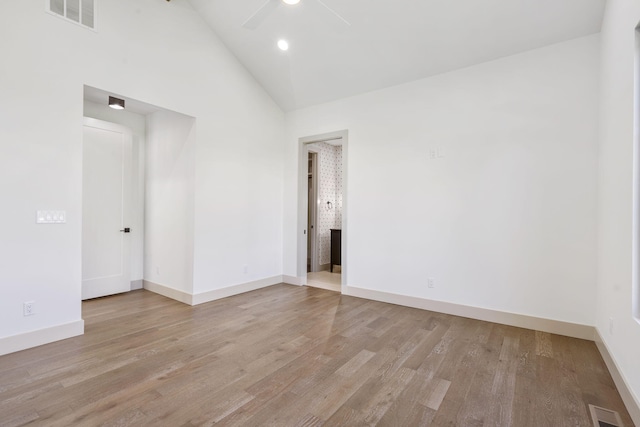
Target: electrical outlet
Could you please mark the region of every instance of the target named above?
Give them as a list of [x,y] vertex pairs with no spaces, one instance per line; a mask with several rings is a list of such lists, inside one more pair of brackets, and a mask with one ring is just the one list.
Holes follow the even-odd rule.
[[244,265],[243,270],[244,274],[247,274],[249,270],[249,266],[248,265]]
[[435,286],[435,279],[433,278],[428,278],[428,288],[434,288]]
[[30,316],[35,314],[35,302],[31,301],[27,302],[23,302],[23,315],[26,316]]

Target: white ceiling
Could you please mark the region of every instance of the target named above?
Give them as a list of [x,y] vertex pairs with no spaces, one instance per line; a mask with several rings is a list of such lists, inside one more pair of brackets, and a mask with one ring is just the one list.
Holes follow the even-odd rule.
[[[303,0],[296,6],[281,5],[254,31],[241,26],[267,0],[188,0],[215,32],[283,109],[287,111],[403,83],[582,36],[600,32],[605,0],[321,0],[351,23],[349,27],[316,0]],[[286,38],[290,44],[290,51],[282,52],[275,46],[279,38]]]

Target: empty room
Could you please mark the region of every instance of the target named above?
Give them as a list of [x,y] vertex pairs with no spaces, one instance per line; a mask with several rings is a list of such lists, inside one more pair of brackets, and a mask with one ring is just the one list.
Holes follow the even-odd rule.
[[550,426],[640,426],[640,2],[634,0],[139,0],[5,0],[0,4],[0,192],[4,197],[0,246],[0,426]]

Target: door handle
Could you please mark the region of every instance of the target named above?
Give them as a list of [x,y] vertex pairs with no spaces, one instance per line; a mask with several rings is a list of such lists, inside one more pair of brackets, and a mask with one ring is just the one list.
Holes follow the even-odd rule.
[[131,229],[130,231],[130,228],[124,228],[123,230],[119,230],[121,231],[119,232],[130,233]]

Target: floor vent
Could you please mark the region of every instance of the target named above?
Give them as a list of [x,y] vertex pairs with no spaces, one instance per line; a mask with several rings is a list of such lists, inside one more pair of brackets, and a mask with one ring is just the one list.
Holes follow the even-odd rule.
[[589,407],[594,426],[595,427],[624,427],[618,412],[599,407],[593,405],[589,405]]

